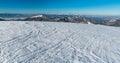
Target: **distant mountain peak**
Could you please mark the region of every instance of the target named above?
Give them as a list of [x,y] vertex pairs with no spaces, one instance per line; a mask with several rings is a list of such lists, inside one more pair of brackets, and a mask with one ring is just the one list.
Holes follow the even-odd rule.
[[37,16],[32,16],[31,18],[43,17],[43,15],[35,15]]

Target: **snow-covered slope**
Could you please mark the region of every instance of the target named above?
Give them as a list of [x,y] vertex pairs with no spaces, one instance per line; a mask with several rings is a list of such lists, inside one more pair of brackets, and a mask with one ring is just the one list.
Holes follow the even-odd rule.
[[120,28],[115,27],[111,27],[98,25],[88,24],[89,25],[81,24],[66,23],[40,22],[27,22],[15,21],[9,22],[0,22],[0,63],[120,63]]

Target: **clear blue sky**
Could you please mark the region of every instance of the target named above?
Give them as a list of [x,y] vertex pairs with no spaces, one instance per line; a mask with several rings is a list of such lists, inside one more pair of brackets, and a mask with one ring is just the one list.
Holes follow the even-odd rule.
[[120,15],[120,0],[0,0],[0,13],[42,13],[57,14],[78,14],[93,15]]

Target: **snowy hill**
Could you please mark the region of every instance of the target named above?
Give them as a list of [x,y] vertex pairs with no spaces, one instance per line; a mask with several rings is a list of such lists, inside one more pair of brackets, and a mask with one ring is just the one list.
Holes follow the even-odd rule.
[[39,15],[35,16],[30,17],[33,18],[43,17],[43,15]]
[[87,24],[68,23],[46,22],[29,22],[15,21],[9,22],[11,21],[6,22],[2,22],[4,21],[0,22],[0,63],[120,63],[120,28],[118,27],[112,27],[99,25]]

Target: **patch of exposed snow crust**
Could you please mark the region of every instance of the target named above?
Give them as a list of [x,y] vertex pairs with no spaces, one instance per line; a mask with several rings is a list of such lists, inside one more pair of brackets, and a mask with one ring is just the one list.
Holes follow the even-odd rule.
[[66,23],[48,22],[36,22],[24,21],[26,22],[20,21],[11,21],[13,22],[7,21],[3,21],[1,22],[0,23],[0,63],[120,63],[120,28],[118,27],[113,27],[98,25],[88,24],[84,24]]

